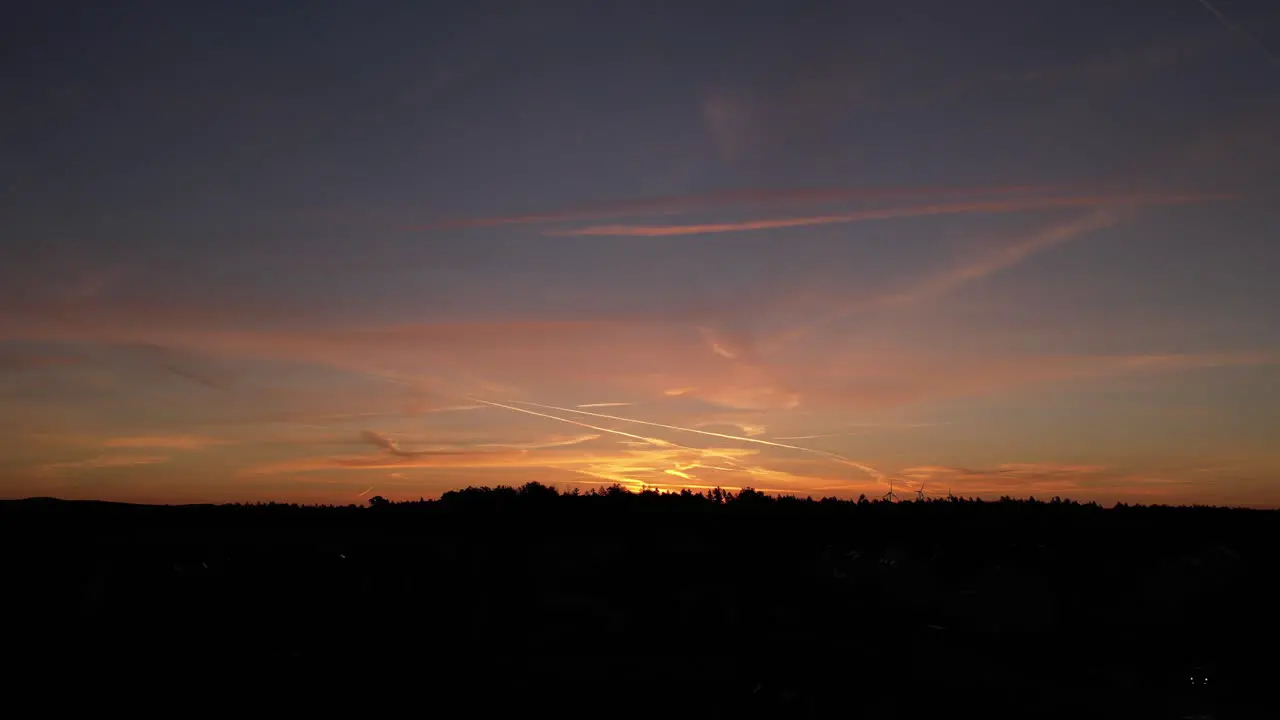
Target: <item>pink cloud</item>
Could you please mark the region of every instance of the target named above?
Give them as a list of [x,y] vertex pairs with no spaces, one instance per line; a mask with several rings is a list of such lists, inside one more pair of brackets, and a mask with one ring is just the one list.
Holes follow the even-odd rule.
[[545,231],[543,235],[564,236],[667,237],[803,227],[886,219],[958,214],[1003,213],[1074,207],[1131,206],[1180,204],[1228,199],[1227,195],[1167,194],[1030,198],[1004,201],[985,201],[922,205],[857,211],[851,213],[687,225],[600,225],[568,230]]
[[1046,192],[1056,188],[1043,185],[1011,185],[984,187],[864,187],[842,188],[771,188],[728,190],[697,194],[650,198],[577,209],[560,210],[543,213],[459,219],[411,228],[421,230],[547,223],[647,215],[664,215],[743,206],[777,206],[838,203],[858,201],[957,196],[1012,195],[1029,192]]

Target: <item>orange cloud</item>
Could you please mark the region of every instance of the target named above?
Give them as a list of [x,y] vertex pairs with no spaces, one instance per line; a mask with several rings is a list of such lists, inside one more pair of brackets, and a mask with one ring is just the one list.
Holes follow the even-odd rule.
[[109,438],[100,444],[105,448],[147,448],[189,450],[200,450],[212,447],[230,444],[228,440],[203,436],[187,435],[165,435],[163,436],[142,436]]
[[[701,428],[712,426],[727,426],[737,428],[741,433],[749,438],[767,433],[767,427],[761,424],[749,422],[739,419],[717,417],[716,417],[694,423],[694,427]],[[771,438],[775,440],[786,439],[784,438]]]
[[676,445],[667,441],[656,438],[645,437],[613,429],[596,426],[581,422],[544,413],[541,413],[526,409],[488,401],[473,399],[484,404],[495,407],[561,422],[628,438],[644,442],[657,447],[671,447]]
[[535,450],[576,445],[598,439],[599,435],[593,434],[569,436],[552,436],[542,439],[523,442],[501,442],[458,444],[433,444],[418,450],[403,450],[397,441],[381,433],[365,429],[360,435],[363,440],[396,456],[405,457],[446,453],[475,451],[518,450]]
[[692,448],[672,446],[663,448],[629,449],[619,451],[563,450],[425,452],[408,455],[382,454],[370,455],[309,457],[259,464],[243,469],[242,474],[249,476],[286,474],[320,471],[402,471],[408,469],[563,469],[609,482],[617,482],[630,486],[649,485],[672,470],[687,478],[696,478],[699,471],[749,476],[742,468],[716,464],[721,459],[747,459],[759,451],[736,448]]
[[859,436],[865,434],[865,432],[845,432],[841,433],[825,433],[808,435],[790,436],[776,436],[770,439],[775,441],[788,440],[801,440]]
[[83,460],[59,462],[42,465],[39,470],[45,472],[56,472],[68,470],[87,470],[157,464],[166,462],[171,459],[166,456],[142,455],[108,455]]
[[1168,205],[1228,199],[1228,195],[1186,194],[1162,195],[1125,195],[1035,198],[1000,201],[950,203],[867,210],[843,214],[752,220],[738,222],[669,226],[635,225],[604,225],[568,230],[544,231],[545,236],[596,236],[665,237],[801,227],[897,218],[960,214],[1020,212],[1035,210],[1072,207]]
[[944,466],[922,466],[903,469],[895,475],[912,489],[924,487],[930,495],[939,495],[948,491],[960,496],[1008,496],[1019,497],[1057,495],[1075,497],[1170,497],[1189,489],[1187,482],[1157,477],[1120,472],[1098,465],[1039,463],[1005,463],[990,469],[974,469]]
[[519,402],[523,405],[527,405],[565,412],[571,412],[609,419],[658,427],[683,432],[694,433],[707,436],[758,444],[783,449],[787,449],[821,456],[857,468],[872,477],[878,479],[883,476],[880,472],[869,466],[834,453],[770,441],[752,437],[738,436],[655,422],[569,409],[529,402]]
[[[829,486],[845,473],[839,467],[866,467],[830,453],[809,451],[825,462],[789,463],[802,471],[793,471],[759,457],[761,448],[691,447],[617,431],[622,436],[644,439],[623,441],[628,447],[622,450],[604,450],[596,448],[562,449],[567,442],[536,441],[517,451],[482,446],[406,451],[392,438],[366,430],[365,440],[379,449],[376,454],[308,457],[252,465],[243,471],[245,476],[282,475],[321,471],[354,472],[369,470],[402,472],[407,469],[478,469],[512,471],[542,468],[563,470],[588,478],[576,482],[586,484],[618,483],[637,489],[670,489],[680,487],[753,487],[763,491],[807,494],[809,486]],[[743,440],[767,447],[804,450],[800,448],[746,438]],[[699,435],[729,439],[741,439],[731,435],[694,430]],[[554,420],[565,420],[549,413],[525,412]],[[599,439],[599,435],[572,439]],[[676,484],[671,477],[686,482]]]

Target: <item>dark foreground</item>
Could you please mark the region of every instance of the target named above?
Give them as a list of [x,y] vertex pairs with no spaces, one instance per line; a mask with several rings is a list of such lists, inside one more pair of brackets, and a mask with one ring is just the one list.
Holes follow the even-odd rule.
[[12,690],[68,703],[213,702],[357,703],[439,717],[563,714],[689,717],[995,717],[1280,718],[1275,694],[1280,577],[1280,513],[1200,508],[1104,508],[1066,503],[995,502],[853,503],[776,501],[750,494],[731,500],[615,493],[570,498],[535,486],[521,491],[470,491],[436,502],[341,508],[275,506],[155,507],[36,500],[0,503],[6,645]]

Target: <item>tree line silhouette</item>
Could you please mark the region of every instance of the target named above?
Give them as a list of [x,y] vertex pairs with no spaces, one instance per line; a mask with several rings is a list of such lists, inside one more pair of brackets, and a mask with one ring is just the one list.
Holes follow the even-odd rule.
[[[563,492],[537,482],[517,487],[471,487],[430,500],[394,501],[375,496],[362,505],[319,506],[273,503],[168,507],[40,500],[0,502],[0,556],[10,592],[5,617],[24,619],[9,644],[59,667],[63,676],[120,669],[163,675],[177,668],[194,677],[228,663],[256,675],[312,685],[340,675],[375,676],[383,685],[468,695],[471,715],[491,714],[498,704],[580,706],[601,715],[631,707],[699,716],[935,717],[970,710],[1015,717],[1164,717],[1203,702],[1243,712],[1268,706],[1267,658],[1278,636],[1269,618],[1280,570],[1280,526],[1276,512],[1205,507],[1111,506],[1068,500],[938,498],[904,501],[779,497],[753,491],[630,492],[619,486]],[[1213,684],[1188,686],[1189,671]]]

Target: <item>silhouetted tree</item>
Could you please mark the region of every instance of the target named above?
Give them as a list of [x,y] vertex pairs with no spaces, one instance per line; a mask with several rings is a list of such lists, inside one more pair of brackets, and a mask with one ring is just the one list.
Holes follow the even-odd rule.
[[520,496],[525,499],[533,501],[548,501],[553,500],[559,496],[559,492],[553,487],[546,486],[536,482],[530,482],[521,486],[518,491]]

